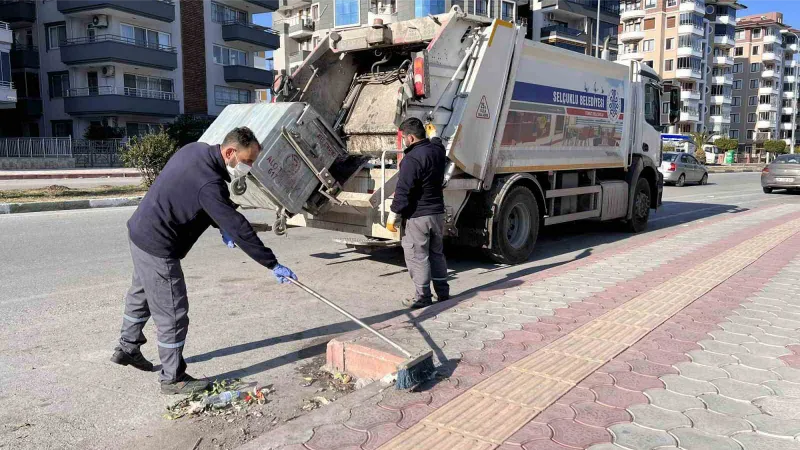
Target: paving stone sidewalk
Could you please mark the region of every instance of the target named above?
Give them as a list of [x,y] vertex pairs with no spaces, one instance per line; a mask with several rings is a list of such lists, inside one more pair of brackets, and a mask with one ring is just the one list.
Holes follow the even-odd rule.
[[[678,273],[751,237],[756,229],[767,229],[798,216],[798,207],[786,205],[745,214],[722,221],[713,234],[704,233],[701,240],[691,231],[674,234],[660,240],[617,252],[599,260],[516,288],[493,292],[483,298],[466,302],[433,317],[404,324],[395,324],[384,330],[413,349],[431,345],[449,377],[429,390],[408,394],[388,389],[377,391],[371,396],[363,395],[352,407],[339,405],[337,414],[324,415],[322,411],[307,420],[314,426],[304,430],[299,424],[252,442],[247,448],[304,448],[315,449],[338,448],[377,448],[393,436],[408,428],[443,404],[505,366],[529,354],[582,325],[606,310],[650,289]],[[553,438],[554,430],[549,435],[540,429],[541,439],[528,439],[543,445],[562,445]],[[613,413],[619,422],[631,422],[632,413],[619,406]],[[636,374],[620,376],[626,386],[636,387]],[[605,437],[587,441],[591,443],[612,442],[611,434],[602,428]],[[572,421],[559,435],[572,435],[569,427],[578,422]],[[609,396],[614,397],[620,387],[611,384]],[[651,388],[664,387],[659,380],[654,379]],[[603,414],[590,406],[587,414]],[[507,445],[521,445],[525,442],[511,442]],[[647,398],[640,391],[637,399]]]

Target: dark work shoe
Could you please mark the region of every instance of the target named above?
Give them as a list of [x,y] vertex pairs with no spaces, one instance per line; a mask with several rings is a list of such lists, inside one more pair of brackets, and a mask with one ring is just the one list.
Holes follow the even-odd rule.
[[117,364],[124,366],[130,365],[140,370],[149,372],[153,371],[153,364],[145,358],[141,352],[137,352],[133,354],[130,354],[118,347],[115,351],[111,358],[111,361]]
[[427,307],[432,305],[432,301],[433,300],[429,299],[410,298],[402,301],[403,305],[409,308],[415,309]]
[[445,295],[438,295],[437,293],[436,298],[437,302],[441,302],[446,301],[450,299],[450,295],[449,294]]
[[186,373],[180,381],[171,383],[161,381],[161,393],[170,395],[175,394],[187,395],[203,391],[209,390],[211,386],[211,383],[205,380],[201,380],[195,379]]

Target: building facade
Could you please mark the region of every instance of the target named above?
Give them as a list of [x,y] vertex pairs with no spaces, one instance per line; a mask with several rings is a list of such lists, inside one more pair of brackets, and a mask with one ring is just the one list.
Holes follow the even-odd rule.
[[664,80],[670,80],[681,87],[682,106],[679,122],[669,132],[683,133],[707,131],[714,136],[727,136],[730,128],[733,59],[732,54],[736,13],[743,5],[733,0],[621,0],[620,59],[640,61],[654,68]]
[[282,0],[282,4],[273,15],[273,27],[281,32],[281,47],[273,53],[275,72],[280,73],[283,69],[288,72],[300,65],[321,40],[334,30],[351,28],[374,23],[379,20],[386,24],[434,14],[441,14],[447,12],[454,6],[459,6],[467,13],[505,20],[513,22],[529,17],[528,0],[312,0]]
[[172,120],[179,114],[218,115],[227,104],[254,102],[256,89],[271,86],[272,72],[255,67],[255,52],[276,49],[281,41],[276,33],[252,23],[253,15],[270,12],[279,6],[277,0],[211,0],[174,2],[165,0],[115,1],[83,0],[22,0],[0,2],[0,20],[8,21],[12,30],[11,73],[19,100],[13,114],[0,115],[0,134],[6,136],[81,137],[92,126],[112,127],[126,135],[142,134]]
[[0,22],[0,109],[12,109],[16,107],[17,95],[16,90],[11,77],[11,63],[10,58],[12,42],[12,34],[10,26],[7,22]]
[[768,14],[743,17],[736,23],[735,36],[733,80],[733,120],[731,134],[740,140],[740,152],[751,155],[763,154],[763,141],[783,139],[790,145],[795,134],[797,108],[796,57],[798,48],[796,32],[783,22],[783,13],[773,12]]
[[598,29],[598,1],[599,1],[599,43],[601,52],[604,46],[609,50],[609,59],[616,60],[618,44],[617,38],[620,21],[620,0],[532,0],[531,6],[532,12],[532,19],[529,24],[529,36],[534,40],[569,50],[590,55],[597,55]]

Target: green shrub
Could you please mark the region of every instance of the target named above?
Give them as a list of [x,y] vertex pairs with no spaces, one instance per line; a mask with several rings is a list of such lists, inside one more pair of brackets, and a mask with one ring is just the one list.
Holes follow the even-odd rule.
[[166,126],[166,132],[172,140],[174,140],[179,148],[197,141],[214,120],[211,117],[203,116],[181,115],[174,121]]
[[121,127],[113,127],[96,124],[91,124],[84,132],[83,138],[87,140],[99,140],[120,139],[125,136],[125,129]]
[[737,150],[739,145],[738,139],[723,138],[719,138],[714,141],[714,145],[721,151],[726,152],[732,150]]
[[764,142],[764,150],[774,155],[778,155],[788,153],[786,142],[782,140],[768,140]]
[[172,155],[177,151],[178,147],[175,141],[168,136],[166,132],[162,131],[161,132],[142,136],[135,136],[131,138],[125,147],[122,152],[122,159],[126,166],[138,169],[142,176],[145,185],[149,187],[154,181]]

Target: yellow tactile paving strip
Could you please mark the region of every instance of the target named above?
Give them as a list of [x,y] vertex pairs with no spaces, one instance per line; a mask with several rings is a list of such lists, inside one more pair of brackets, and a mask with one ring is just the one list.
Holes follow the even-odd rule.
[[608,312],[525,358],[500,371],[449,402],[421,421],[385,444],[381,449],[493,449],[500,445],[515,432],[589,375],[685,307],[758,259],[770,250],[800,230],[800,219],[773,228],[695,266],[670,280]]

